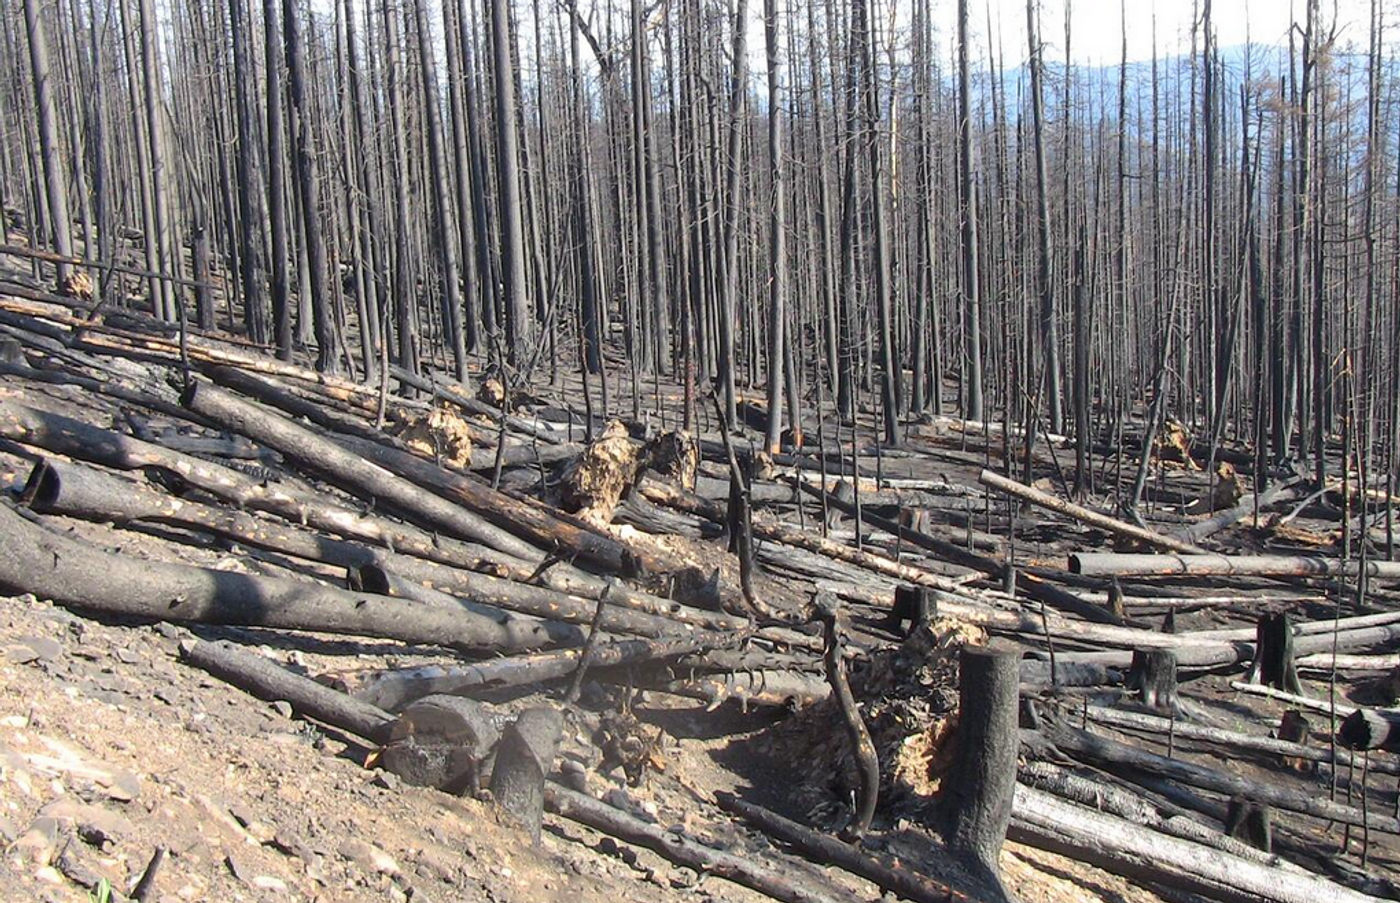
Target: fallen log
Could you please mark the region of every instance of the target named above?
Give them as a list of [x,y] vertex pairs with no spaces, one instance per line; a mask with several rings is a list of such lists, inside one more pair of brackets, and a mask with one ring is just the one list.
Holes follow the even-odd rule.
[[35,382],[51,385],[70,385],[127,403],[137,405],[173,418],[203,424],[203,419],[180,407],[178,403],[161,397],[147,390],[131,387],[113,379],[101,380],[65,370],[37,369],[22,363],[17,364],[0,361],[0,375],[12,376]]
[[[1115,553],[1076,553],[1069,556],[1069,570],[1078,575],[1107,577],[1160,576],[1215,577],[1222,576],[1277,577],[1343,577],[1354,579],[1362,573],[1362,563],[1318,556],[1230,556],[1199,551],[1181,555],[1160,554],[1154,555]],[[1387,579],[1400,578],[1400,562],[1371,560],[1365,563],[1365,573],[1371,577]]]
[[374,551],[357,544],[320,536],[236,510],[219,508],[173,497],[141,482],[125,479],[73,462],[43,457],[32,470],[21,493],[22,502],[36,512],[124,525],[138,523],[171,525],[220,536],[246,545],[342,567],[351,567],[374,560]]
[[1355,707],[1343,703],[1317,699],[1261,685],[1236,680],[1230,682],[1230,688],[1250,694],[1275,699],[1289,705],[1329,714],[1333,713],[1344,717],[1356,711]]
[[831,835],[811,829],[769,810],[745,801],[732,794],[721,791],[716,794],[716,803],[721,809],[744,819],[768,835],[794,848],[811,861],[821,866],[836,866],[870,881],[902,898],[920,903],[947,903],[970,900],[966,895],[931,878],[912,871],[909,865],[897,858],[863,850]]
[[343,590],[307,582],[124,557],[50,531],[28,521],[7,504],[0,504],[0,586],[16,593],[28,592],[61,605],[149,619],[291,629],[387,639],[464,649],[508,651],[524,648],[499,622],[476,613]]
[[180,644],[182,660],[267,701],[286,701],[297,714],[341,729],[377,744],[387,743],[395,719],[384,711],[294,672],[258,654],[230,642],[189,640]]
[[[582,557],[617,573],[624,570],[625,549],[617,543],[548,517],[542,510],[522,503],[464,476],[450,475],[431,463],[403,454],[417,477],[439,489],[452,486],[451,500],[392,470],[364,458],[262,406],[241,399],[205,382],[192,382],[181,399],[183,405],[231,431],[261,443],[314,472],[334,477],[344,488],[370,500],[381,501],[441,529],[523,559],[540,560],[540,549],[555,549]],[[524,540],[539,543],[539,550]]]
[[[372,442],[405,454],[421,456],[405,443],[364,420],[332,411],[324,405],[300,396],[289,388],[266,378],[233,367],[213,366],[205,369],[205,374],[221,385],[275,407],[292,416],[304,418],[334,434],[333,440],[355,452],[358,448],[350,439]],[[507,447],[502,453],[503,465],[550,463],[570,457],[578,452],[578,446],[566,444],[546,444],[539,448],[526,445]],[[494,467],[497,454],[496,448],[472,449],[470,465],[473,470]]]
[[[535,580],[561,592],[596,600],[606,586],[605,580],[561,562],[541,568],[537,551],[529,560],[375,515],[366,515],[312,494],[292,491],[273,481],[256,479],[246,474],[132,437],[0,398],[0,436],[53,452],[119,470],[155,472],[176,492],[192,487],[241,507],[272,513],[291,522],[438,563],[526,582]],[[747,623],[740,618],[694,609],[618,583],[610,601],[713,629],[740,629]]]
[[[949,593],[968,594],[967,589],[952,580],[889,558],[827,539],[819,535],[756,513],[752,520],[752,531],[760,538],[806,550],[900,580],[937,588]],[[726,506],[689,492],[676,484],[645,475],[638,483],[638,488],[644,497],[654,502],[702,517],[717,524],[724,524],[727,519]]]
[[1330,673],[1334,669],[1343,672],[1358,672],[1389,673],[1400,667],[1400,654],[1393,653],[1368,655],[1348,654],[1333,654],[1329,651],[1300,656],[1294,660],[1299,669],[1314,672]]
[[549,783],[545,790],[545,804],[548,811],[608,835],[652,850],[671,862],[731,881],[786,903],[835,903],[849,896],[834,889],[821,889],[796,881],[791,875],[734,854],[722,851],[647,823],[621,810],[586,795]]
[[1100,776],[1086,777],[1048,762],[1034,761],[1025,764],[1019,771],[1018,780],[1022,783],[1069,801],[1181,839],[1205,845],[1244,858],[1274,867],[1290,868],[1293,864],[1241,842],[1201,822],[1180,814],[1166,814],[1143,796],[1105,781]]
[[1059,751],[1099,766],[1141,771],[1202,789],[1233,796],[1322,819],[1357,825],[1366,825],[1369,829],[1393,834],[1400,833],[1400,819],[1383,814],[1369,813],[1319,797],[1314,794],[1266,784],[1229,773],[1162,756],[1101,736],[1061,725],[1048,729],[1046,736]]
[[[1081,643],[1094,643],[1111,646],[1136,646],[1142,649],[1171,649],[1176,653],[1179,667],[1204,668],[1249,661],[1255,657],[1254,629],[1237,629],[1169,634],[1116,628],[1109,625],[1082,625],[1051,621],[1052,632],[1056,638]],[[1305,622],[1294,627],[1294,654],[1322,653],[1335,647],[1338,651],[1357,649],[1386,643],[1400,637],[1400,623],[1396,623],[1396,612],[1342,619],[1336,622],[1328,620]],[[1058,660],[1122,667],[1130,665],[1130,654],[1120,650],[1070,651],[1058,650]]]
[[[537,653],[499,658],[469,664],[433,665],[371,673],[357,680],[351,691],[355,697],[384,709],[396,711],[415,699],[434,694],[461,694],[544,682],[569,677],[578,666],[582,648],[566,648]],[[595,644],[589,667],[596,670],[614,666],[633,666],[715,648],[738,645],[746,634],[737,633],[723,634],[698,632],[680,639],[612,639]]]
[[[1343,750],[1338,750],[1335,761],[1330,748],[1324,746],[1312,747],[1299,742],[1205,726],[1184,720],[1174,720],[1149,714],[1090,705],[1075,711],[1087,716],[1088,720],[1124,729],[1144,731],[1163,735],[1172,734],[1177,740],[1197,741],[1232,750],[1244,750],[1283,758],[1286,764],[1288,759],[1301,759],[1349,767],[1360,766],[1361,762]],[[1375,760],[1370,763],[1370,770],[1388,774],[1400,774],[1400,763]]]
[[1337,885],[1318,877],[1294,873],[1161,833],[1060,799],[1021,784],[1016,787],[1015,817],[1009,834],[1013,840],[1074,858],[1139,881],[1160,884],[1230,903],[1379,903],[1378,899]]
[[[177,489],[195,488],[242,507],[271,512],[295,523],[438,560],[452,556],[444,562],[478,570],[483,559],[467,545],[451,538],[441,539],[424,530],[373,516],[368,516],[310,494],[292,491],[273,481],[259,480],[240,472],[125,435],[0,398],[0,437],[119,470],[158,472]],[[542,557],[536,550],[526,547],[535,562]]]
[[1188,544],[1195,544],[1270,506],[1297,499],[1301,493],[1299,480],[1294,480],[1274,485],[1263,492],[1243,496],[1235,507],[1219,513],[1197,523],[1173,532],[1170,536]]
[[[872,513],[861,511],[862,521],[914,545],[931,552],[939,558],[976,572],[980,572],[1001,580],[1005,579],[1008,565],[1005,561],[969,551],[956,544],[910,528]],[[1100,606],[1093,605],[1037,576],[1018,572],[1017,587],[1029,597],[1050,606],[1072,612],[1091,621],[1110,624],[1121,624],[1122,620]],[[828,505],[853,516],[856,511],[855,505],[804,480],[798,480],[797,485],[805,492],[825,501]]]
[[183,348],[180,341],[152,336],[79,317],[44,304],[30,303],[0,296],[0,310],[61,325],[72,331],[69,335],[81,333],[81,344],[104,353],[142,358],[178,367],[186,353],[192,362],[223,364],[315,384],[328,391],[374,397],[377,391],[346,379],[309,369],[262,354],[224,347],[194,333],[186,335]]
[[1075,504],[1005,477],[990,470],[983,469],[978,480],[988,487],[1074,519],[1080,522],[1128,539],[1157,547],[1189,554],[1204,551],[1193,544],[1143,528]]
[[[375,562],[352,566],[356,586],[383,595],[422,599],[424,593],[459,597],[496,608],[569,624],[591,623],[596,605],[588,600],[570,596],[551,589],[496,578],[485,574],[443,567],[405,556],[382,554]],[[680,623],[632,609],[610,607],[604,618],[604,629],[647,637],[658,637],[685,629]]]
[[378,444],[350,437],[335,440],[352,454],[373,463],[411,483],[478,513],[492,523],[557,554],[590,562],[610,573],[626,576],[660,575],[676,569],[653,553],[633,548],[571,516],[549,509],[531,499],[519,498],[494,489],[476,477],[447,470],[417,456]]
[[[32,470],[21,497],[29,507],[42,513],[105,520],[120,524],[151,523],[179,526],[220,536],[251,546],[346,568],[358,576],[362,570],[379,568],[378,561],[411,562],[430,568],[440,583],[450,574],[450,585],[462,599],[424,589],[421,593],[404,592],[386,576],[359,582],[349,587],[355,591],[400,597],[448,608],[464,608],[498,622],[511,638],[512,648],[534,648],[555,644],[576,645],[584,641],[581,631],[566,624],[571,618],[554,615],[585,607],[586,603],[547,589],[517,584],[479,573],[448,568],[317,535],[247,514],[177,499],[146,486],[76,464],[44,458]],[[523,619],[509,612],[533,613],[548,620]]]
[[1351,749],[1358,750],[1380,749],[1390,752],[1400,752],[1400,711],[1360,708],[1347,715],[1337,733],[1338,740]]
[[637,685],[643,688],[703,701],[712,707],[731,700],[738,703],[745,712],[752,705],[797,711],[829,698],[830,686],[820,677],[788,671],[747,670],[724,674],[712,674],[659,681],[637,680]]

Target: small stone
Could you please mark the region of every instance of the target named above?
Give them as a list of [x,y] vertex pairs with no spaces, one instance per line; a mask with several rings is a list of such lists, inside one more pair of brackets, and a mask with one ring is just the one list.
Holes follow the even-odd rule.
[[36,880],[48,884],[57,886],[63,884],[65,880],[58,870],[50,866],[44,866],[36,871],[34,876]]
[[230,873],[235,879],[245,884],[251,884],[254,877],[247,864],[234,854],[230,853],[225,856],[224,862]]
[[421,851],[418,856],[416,862],[418,873],[429,879],[434,879],[449,884],[455,883],[457,879],[458,865],[450,855],[437,849],[429,848]]
[[257,820],[254,813],[247,807],[240,803],[236,803],[228,807],[229,814],[238,822],[240,826],[246,828]]
[[130,665],[139,663],[141,660],[141,656],[127,647],[118,647],[115,653],[118,660],[123,663]]
[[2,814],[0,814],[0,844],[8,844],[16,838],[17,833],[12,823]]
[[165,638],[170,639],[177,639],[181,636],[180,628],[168,622],[158,622],[153,628],[156,633]]
[[288,719],[292,718],[294,710],[291,704],[284,700],[277,700],[272,703],[272,708],[282,717]]
[[111,780],[103,788],[107,796],[111,799],[118,802],[134,802],[141,794],[141,782],[137,776],[129,772],[122,771],[113,774]]
[[17,638],[18,643],[33,650],[40,661],[49,662],[59,657],[63,652],[63,646],[57,641],[51,638],[36,636],[22,636]]
[[103,877],[83,860],[81,852],[76,845],[69,843],[61,852],[55,864],[60,872],[75,883],[83,887],[90,888],[96,887]]
[[4,657],[7,662],[18,665],[31,663],[39,659],[39,653],[29,646],[21,644],[15,644],[4,647]]
[[285,855],[294,856],[308,862],[312,861],[316,854],[297,836],[283,829],[278,829],[268,844]]
[[286,883],[276,877],[265,875],[260,875],[253,878],[251,882],[252,886],[264,890],[280,893],[286,893],[288,889]]
[[54,801],[41,810],[41,815],[72,823],[82,837],[90,843],[99,844],[118,841],[135,833],[135,827],[126,817],[116,812],[98,805],[84,804],[72,799],[65,798]]
[[351,839],[342,843],[337,849],[338,854],[343,858],[354,863],[367,872],[376,874],[399,875],[401,870],[397,862],[388,853],[376,846],[360,839]]
[[59,833],[59,822],[57,818],[46,816],[40,816],[32,821],[24,833],[15,840],[11,847],[33,863],[46,865],[52,860]]
[[371,781],[374,785],[391,791],[398,790],[401,785],[401,780],[398,775],[385,771],[379,771]]
[[178,705],[178,700],[174,693],[168,689],[162,687],[154,691],[154,697],[159,700],[173,706]]

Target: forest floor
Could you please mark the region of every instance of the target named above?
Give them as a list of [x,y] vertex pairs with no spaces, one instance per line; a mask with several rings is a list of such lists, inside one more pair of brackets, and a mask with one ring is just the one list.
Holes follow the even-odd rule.
[[[617,900],[761,900],[764,896],[550,814],[538,845],[491,804],[412,786],[377,767],[376,751],[359,739],[294,715],[285,703],[264,703],[181,661],[181,641],[230,639],[298,673],[353,686],[357,675],[459,660],[441,649],[302,632],[144,622],[70,610],[24,595],[0,599],[0,892],[7,899],[85,901],[101,877],[126,895],[159,849],[167,851],[149,900]],[[837,868],[806,862],[718,809],[714,795],[725,790],[822,830],[838,828],[851,804],[850,752],[834,708],[825,700],[694,699],[631,686],[632,676],[591,678],[568,714],[559,760],[577,787],[645,821],[775,868],[796,883],[837,899],[879,900],[880,888]],[[935,635],[906,638],[883,622],[898,582],[794,549],[759,543],[760,586],[770,599],[801,599],[822,588],[842,596],[849,612],[852,685],[881,748],[887,794],[865,845],[918,866],[939,855],[923,819],[938,792],[933,716],[957,687],[925,671],[977,630],[941,622]],[[942,487],[918,529],[1060,575],[1084,600],[1106,605],[1107,585],[1068,582],[1065,560],[1069,552],[1112,548],[1111,536],[1050,512],[1009,506],[977,485],[982,467],[999,468],[1001,445],[950,419],[909,422],[903,446],[871,456],[875,414],[862,412],[855,441],[872,511],[890,506],[879,494]],[[1126,582],[1127,623],[1154,629],[1173,611],[1178,632],[1252,626],[1262,613],[1281,609],[1309,621],[1398,608],[1389,584],[1374,584],[1364,607],[1300,580],[1178,579]],[[284,576],[339,585],[344,572],[182,529],[44,517],[45,526],[134,560],[173,561],[240,573]],[[1275,849],[1286,859],[1392,897],[1400,862],[1397,838],[1280,811],[1274,819]],[[1010,841],[1000,857],[1006,887],[1025,901],[1131,903],[1191,896]],[[0,402],[8,399],[115,431],[226,441],[231,437],[75,386],[0,374]],[[628,499],[601,529],[640,547],[657,546],[733,578],[736,565],[709,524],[663,518],[652,506]],[[1289,706],[1232,689],[1241,667],[1183,673],[1182,695],[1193,723],[1265,736]],[[1097,731],[1174,758],[1324,797],[1331,791],[1322,775],[1278,768],[1278,757],[1240,755],[1188,740],[1095,727]],[[1325,505],[1301,508],[1286,529],[1238,525],[1212,540],[1222,552],[1332,552],[1334,524]],[[629,709],[660,744],[643,781],[601,770],[595,735],[619,709]],[[1160,463],[1149,486],[1148,524],[1163,530],[1198,519],[1182,512],[1215,487],[1198,467]],[[572,442],[581,441],[582,385],[563,374],[519,407]],[[755,505],[768,516],[817,532],[823,506],[782,496],[779,464],[756,481]],[[341,488],[295,468],[269,448],[245,456],[267,480],[360,507]],[[975,583],[968,571],[862,524],[860,542],[932,573]],[[678,426],[680,389],[671,382],[639,386],[637,414],[655,429]],[[1031,464],[1036,484],[1061,494],[1074,449],[1053,439],[1036,443]],[[1077,706],[1122,702],[1121,686],[1047,692],[1039,702],[1074,722]],[[0,490],[18,493],[43,451],[4,441],[0,446]],[[1229,799],[1220,793],[1152,796],[1165,810],[1180,803],[1205,825],[1220,829]],[[502,487],[557,502],[557,469],[510,467]],[[1114,478],[1130,482],[1134,456],[1092,457],[1100,489],[1087,500],[1108,511]],[[483,696],[502,713],[560,699],[558,681]],[[1392,778],[1371,776],[1358,804],[1380,813],[1396,806]],[[1337,698],[1373,704],[1386,681],[1340,677]],[[728,470],[707,454],[696,491],[721,499]],[[172,375],[172,365],[122,359],[115,372]],[[855,540],[855,521],[827,512],[830,538]],[[1305,672],[1304,690],[1324,701],[1332,690],[1324,674]],[[611,410],[631,412],[630,388],[614,374]],[[1313,714],[1310,739],[1325,746],[1331,726],[1326,715]],[[29,362],[59,372],[63,356],[32,353]],[[837,434],[831,420],[805,424],[810,437]],[[1079,773],[1118,787],[1118,777],[1084,766]],[[913,711],[926,722],[897,729],[890,725]],[[1060,636],[1061,650],[1094,646]],[[828,486],[850,462],[832,463]]]
[[[650,901],[767,899],[745,888],[676,867],[651,851],[621,845],[580,825],[550,816],[539,846],[489,804],[405,785],[391,774],[364,766],[372,751],[354,737],[292,717],[286,707],[260,702],[180,660],[178,647],[188,628],[77,614],[31,597],[0,598],[0,837],[6,849],[0,883],[3,898],[87,902],[90,882],[105,876],[118,891],[132,887],[159,846],[170,853],[157,874],[158,900],[374,900],[611,901],[618,897]],[[612,694],[593,683],[565,740],[563,755],[589,766],[589,791],[653,820],[761,861],[774,848],[761,834],[733,830],[730,819],[707,801],[722,789],[790,811],[784,788],[816,777],[772,756],[764,739],[783,716],[732,701],[711,712],[707,704],[652,692],[634,709],[641,720],[664,728],[664,770],[631,788],[622,773],[599,775],[589,729],[613,703]],[[194,635],[251,645],[281,663],[316,675],[450,660],[433,650],[320,635],[197,626]],[[1026,901],[1133,903],[1159,897],[1116,876],[1052,853],[1008,842],[1002,857],[1008,882]],[[54,526],[131,558],[182,562],[243,572],[277,572],[278,566],[245,549],[167,541],[159,532],[59,518]],[[0,377],[0,395],[109,427],[121,412],[83,391]],[[878,888],[845,873],[807,866],[808,878],[866,900],[879,898]],[[33,465],[32,457],[0,451],[0,486],[18,491]],[[553,697],[552,691],[494,700],[508,710]]]

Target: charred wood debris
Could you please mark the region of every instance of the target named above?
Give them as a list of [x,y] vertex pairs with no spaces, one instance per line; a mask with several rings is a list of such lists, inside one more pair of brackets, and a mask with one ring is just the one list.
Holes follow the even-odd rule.
[[[1392,501],[1368,486],[1318,485],[1285,473],[1249,493],[1231,468],[1200,469],[1188,441],[1146,450],[1157,475],[1142,513],[1067,501],[1056,436],[1008,436],[996,425],[941,419],[912,426],[904,447],[805,447],[757,453],[754,432],[716,430],[714,412],[692,434],[658,422],[589,421],[559,386],[507,393],[484,378],[479,393],[445,377],[401,372],[368,386],[267,357],[258,348],[36,291],[0,297],[0,442],[33,466],[0,503],[0,589],[122,618],[397,640],[406,648],[403,667],[309,675],[232,641],[190,638],[180,646],[185,663],[364,741],[367,762],[416,785],[493,800],[537,839],[544,818],[569,819],[707,874],[785,901],[844,899],[844,892],[783,869],[788,855],[854,873],[899,898],[922,901],[1012,899],[997,862],[1006,838],[1083,861],[1145,885],[1217,900],[1350,901],[1396,895],[1379,858],[1400,833],[1400,710],[1399,612],[1388,586],[1400,574],[1375,526]],[[658,736],[639,727],[629,704],[641,692],[770,713],[774,745],[820,751],[790,767],[834,772],[791,778],[828,799],[810,813],[721,792],[700,803],[775,841],[761,861],[673,832],[590,794],[579,766],[559,758],[560,733],[589,723],[602,768],[623,770],[631,783],[652,779]],[[277,577],[124,557],[72,534],[67,518],[219,542],[286,563]],[[1294,525],[1359,510],[1358,554],[1342,556],[1324,534]],[[531,707],[507,716],[493,702],[503,691],[532,697]],[[1250,465],[1248,452],[1220,448],[1212,460]],[[1107,475],[1117,449],[1098,449]]]

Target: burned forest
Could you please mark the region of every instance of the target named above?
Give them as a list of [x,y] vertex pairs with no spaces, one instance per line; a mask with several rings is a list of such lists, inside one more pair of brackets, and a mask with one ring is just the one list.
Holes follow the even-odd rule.
[[14,0],[0,12],[0,898],[22,900],[740,901],[1361,903],[1400,896],[1400,17],[1384,0],[1241,4],[1196,0],[806,0]]

